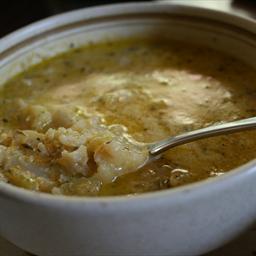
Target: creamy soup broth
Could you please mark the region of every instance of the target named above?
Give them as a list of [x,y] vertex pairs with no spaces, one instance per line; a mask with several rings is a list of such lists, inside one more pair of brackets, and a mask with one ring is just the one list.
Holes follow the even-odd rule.
[[[238,60],[210,49],[178,42],[149,38],[141,39],[137,38],[92,44],[78,49],[72,49],[68,52],[33,67],[12,79],[3,86],[0,93],[1,134],[0,163],[1,167],[0,180],[29,189],[56,194],[87,196],[98,196],[128,194],[134,194],[171,188],[208,178],[220,175],[256,157],[256,131],[249,131],[206,139],[180,146],[166,152],[161,158],[137,171],[134,164],[146,160],[146,155],[128,143],[153,142],[174,135],[215,124],[255,116],[256,112],[256,75],[255,70]],[[120,150],[116,148],[124,143],[124,139],[126,144]],[[107,160],[115,158],[110,166]],[[133,154],[121,153],[123,149]]]

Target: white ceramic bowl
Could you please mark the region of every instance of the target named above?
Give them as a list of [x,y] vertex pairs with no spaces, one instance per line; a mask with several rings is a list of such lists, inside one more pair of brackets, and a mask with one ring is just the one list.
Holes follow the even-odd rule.
[[[254,161],[225,175],[194,184],[174,189],[146,194],[134,197],[126,197],[86,198],[55,196],[28,191],[0,182],[0,234],[13,243],[25,250],[41,256],[54,255],[69,256],[86,255],[198,255],[214,249],[231,239],[253,222],[256,217],[256,166]],[[75,11],[41,21],[18,31],[0,40],[0,84],[18,72],[48,57],[64,51],[69,47],[77,47],[90,41],[96,41],[104,38],[125,37],[132,35],[155,34],[209,46],[229,53],[255,66],[256,52],[256,22],[219,12],[196,8],[150,3],[135,3],[120,5],[106,6]]]

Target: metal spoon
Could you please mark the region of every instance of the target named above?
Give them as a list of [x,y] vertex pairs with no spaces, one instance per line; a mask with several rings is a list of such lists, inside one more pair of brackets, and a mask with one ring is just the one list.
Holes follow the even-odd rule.
[[165,139],[158,142],[152,143],[148,145],[149,155],[149,160],[171,148],[184,144],[201,139],[220,135],[233,133],[251,129],[256,128],[256,116],[251,118],[243,119],[236,121],[215,125],[200,129],[189,132]]

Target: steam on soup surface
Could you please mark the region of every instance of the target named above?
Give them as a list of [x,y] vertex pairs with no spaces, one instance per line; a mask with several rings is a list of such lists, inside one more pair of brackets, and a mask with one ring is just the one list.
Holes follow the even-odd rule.
[[134,172],[148,157],[147,152],[143,146],[143,142],[153,142],[174,135],[217,123],[249,117],[256,115],[256,77],[254,69],[237,60],[206,48],[192,46],[178,42],[146,38],[114,41],[94,44],[70,51],[33,67],[6,83],[0,93],[1,132],[0,147],[0,180],[29,189],[57,194],[92,196],[134,194],[171,188],[203,179],[220,175],[256,157],[256,131],[250,131],[198,141],[169,150],[158,160]]

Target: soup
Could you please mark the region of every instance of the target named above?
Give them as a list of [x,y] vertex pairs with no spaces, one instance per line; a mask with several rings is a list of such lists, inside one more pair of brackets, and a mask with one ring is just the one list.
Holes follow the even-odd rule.
[[250,131],[196,141],[167,151],[157,160],[140,168],[147,159],[148,153],[144,144],[192,130],[223,122],[231,121],[256,115],[256,79],[255,70],[238,60],[219,52],[210,49],[164,39],[143,38],[134,38],[92,44],[76,49],[46,61],[25,71],[7,82],[0,91],[1,134],[0,141],[0,180],[28,189],[55,194],[86,196],[131,195],[171,188],[208,178],[220,175],[256,157],[256,131]]

